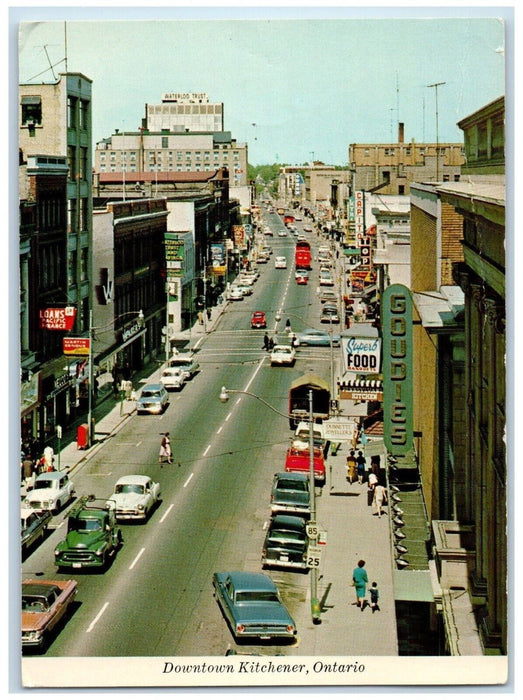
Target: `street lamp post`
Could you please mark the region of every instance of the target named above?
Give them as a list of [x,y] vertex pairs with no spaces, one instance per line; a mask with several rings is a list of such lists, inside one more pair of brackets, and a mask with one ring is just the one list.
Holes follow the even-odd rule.
[[[309,537],[312,541],[314,546],[317,542],[316,511],[315,486],[314,465],[314,425],[313,402],[313,392],[311,388],[309,391],[309,474],[310,496],[310,507],[311,513],[309,527],[311,534]],[[311,614],[313,623],[317,624],[321,623],[321,607],[317,596],[318,568],[312,565],[311,570]],[[219,397],[222,403],[228,402],[229,394],[244,394],[255,398],[276,413],[288,419],[289,415],[281,412],[258,395],[248,391],[240,390],[230,390],[223,385]]]
[[93,408],[93,394],[92,390],[93,382],[93,361],[94,357],[93,348],[93,335],[94,331],[107,328],[120,318],[129,314],[138,315],[139,320],[143,322],[144,316],[142,310],[126,312],[116,317],[107,325],[94,328],[93,323],[93,312],[91,308],[89,315],[89,325],[88,338],[89,344],[88,367],[88,425],[87,446],[92,447],[93,431],[93,418],[92,414]]

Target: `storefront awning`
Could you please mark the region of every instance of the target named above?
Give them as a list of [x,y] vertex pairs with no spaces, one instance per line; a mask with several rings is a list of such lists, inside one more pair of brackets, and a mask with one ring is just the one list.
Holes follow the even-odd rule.
[[394,576],[394,596],[395,600],[416,602],[434,602],[434,594],[431,581],[430,571],[428,570],[397,570],[393,572]]

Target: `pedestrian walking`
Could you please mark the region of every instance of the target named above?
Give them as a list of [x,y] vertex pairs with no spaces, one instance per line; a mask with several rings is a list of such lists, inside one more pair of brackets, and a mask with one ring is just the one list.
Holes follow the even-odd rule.
[[274,338],[271,337],[268,342],[268,350],[271,351],[274,347],[275,343]]
[[208,321],[210,321],[211,320],[212,312],[211,308],[207,308],[206,312]]
[[360,450],[356,459],[357,465],[357,469],[358,483],[363,485],[363,480],[365,476],[366,464],[366,460],[361,450]]
[[204,324],[204,316],[202,310],[198,311],[197,316],[199,324],[202,325]]
[[379,455],[375,455],[371,457],[370,471],[376,477],[377,481],[379,481],[380,473],[380,457]]
[[159,456],[159,463],[162,464],[164,458],[167,458],[168,463],[172,464],[171,454],[172,454],[171,450],[170,441],[170,436],[169,432],[166,432],[163,437],[161,442]]
[[371,472],[369,475],[368,480],[367,503],[368,506],[372,506],[374,499],[374,490],[378,482],[378,480],[375,474]]
[[367,603],[365,596],[366,596],[366,585],[368,582],[368,578],[366,570],[364,568],[365,564],[365,560],[359,560],[357,566],[353,571],[352,584],[355,588],[356,596],[356,605],[363,611]]
[[370,596],[370,605],[373,614],[376,610],[380,610],[378,602],[379,600],[379,591],[377,587],[377,583],[373,582],[369,590]]
[[290,334],[291,332],[291,322],[289,318],[286,321],[285,328],[285,332]]
[[265,350],[269,350],[269,337],[267,333],[264,334],[263,343],[263,349]]
[[34,471],[34,465],[33,461],[30,456],[31,455],[26,455],[22,463],[22,474],[24,482],[25,482],[26,490],[28,490],[32,487]]
[[357,461],[355,457],[354,450],[350,450],[350,452],[346,459],[347,467],[347,479],[351,485],[353,484],[356,479],[357,469]]
[[376,515],[381,518],[383,504],[387,502],[387,495],[385,487],[377,483],[374,488],[374,494],[373,505],[377,510]]

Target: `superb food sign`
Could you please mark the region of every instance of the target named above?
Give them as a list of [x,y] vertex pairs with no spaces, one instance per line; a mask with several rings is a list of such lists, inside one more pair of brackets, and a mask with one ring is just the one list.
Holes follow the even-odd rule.
[[412,301],[409,289],[403,285],[396,284],[389,287],[384,291],[382,299],[383,367],[383,402],[384,440],[387,450],[394,455],[404,455],[412,449],[413,435],[413,375],[412,348]]
[[359,337],[351,337],[346,340],[344,353],[345,365],[345,371],[374,374],[380,372],[381,350],[381,340],[375,337],[371,338]]

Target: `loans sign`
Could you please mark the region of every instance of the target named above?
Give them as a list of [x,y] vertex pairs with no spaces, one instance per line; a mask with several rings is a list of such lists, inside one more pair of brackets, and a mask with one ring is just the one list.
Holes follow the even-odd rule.
[[412,449],[413,435],[413,418],[412,301],[409,289],[403,285],[396,284],[385,289],[382,299],[383,368],[383,406],[384,440],[387,450],[394,455],[404,455]]

